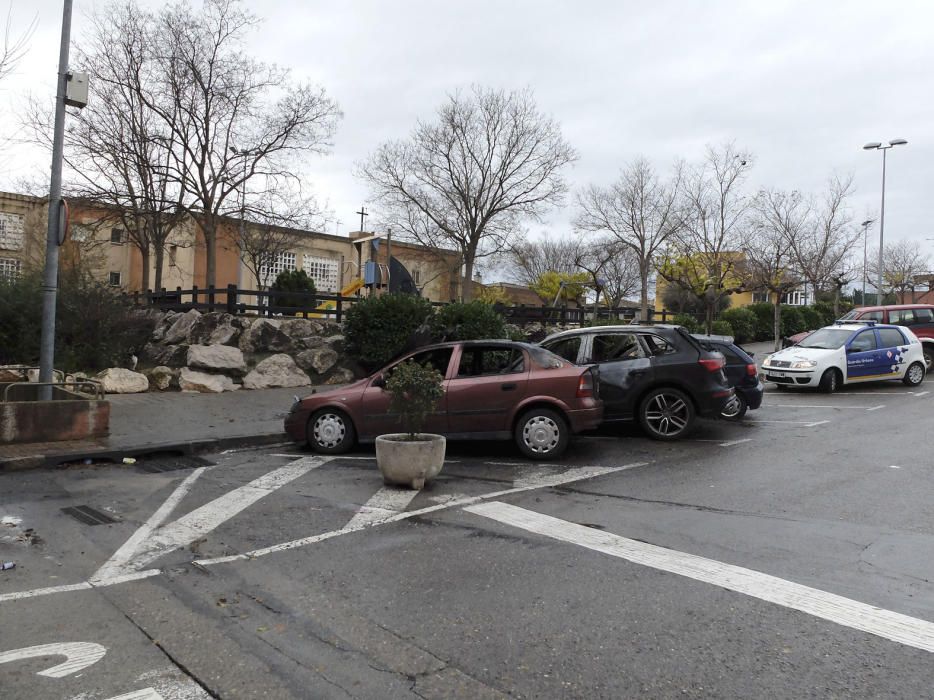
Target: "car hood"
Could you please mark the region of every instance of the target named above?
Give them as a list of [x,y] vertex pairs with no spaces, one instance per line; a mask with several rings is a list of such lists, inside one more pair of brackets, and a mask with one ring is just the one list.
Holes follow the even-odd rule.
[[344,386],[323,390],[317,390],[312,394],[306,396],[301,399],[302,404],[316,403],[336,399],[343,397],[350,398],[359,396],[365,389],[370,381],[370,377],[368,377]]
[[776,360],[792,362],[809,360],[816,361],[829,355],[836,353],[840,349],[804,348],[798,346],[794,346],[774,353],[769,356],[769,360]]

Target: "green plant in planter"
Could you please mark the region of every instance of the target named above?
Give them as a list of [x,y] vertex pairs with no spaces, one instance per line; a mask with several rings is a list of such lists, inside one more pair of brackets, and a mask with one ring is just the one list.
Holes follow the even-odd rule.
[[434,368],[420,365],[410,360],[398,365],[393,369],[385,387],[390,395],[390,411],[398,414],[404,431],[408,434],[406,439],[412,441],[419,440],[417,435],[422,429],[428,417],[434,410],[443,395],[443,376]]

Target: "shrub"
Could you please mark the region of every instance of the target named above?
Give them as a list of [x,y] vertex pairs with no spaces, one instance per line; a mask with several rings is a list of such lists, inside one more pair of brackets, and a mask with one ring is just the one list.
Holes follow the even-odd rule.
[[824,323],[822,314],[813,306],[803,306],[798,308],[801,315],[803,324],[806,330],[814,330],[829,324]]
[[698,333],[701,329],[701,325],[696,318],[688,314],[678,314],[673,317],[672,322],[675,325],[680,325],[685,327],[690,333]]
[[375,369],[385,364],[405,350],[412,340],[415,333],[432,315],[432,304],[426,299],[411,294],[389,294],[359,300],[346,312],[343,326],[346,350],[349,355],[367,369]]
[[808,330],[802,314],[797,306],[782,305],[781,310],[781,336],[786,337]]
[[712,327],[712,335],[734,336],[734,331],[730,323],[723,319],[718,319],[713,322]]
[[773,339],[774,311],[774,307],[771,303],[763,302],[749,305],[747,308],[755,317],[755,326],[754,337],[756,341],[764,341]]
[[[67,371],[97,371],[108,367],[125,365],[131,355],[139,352],[152,333],[152,322],[134,309],[118,290],[96,281],[85,275],[65,272],[61,277],[57,297],[55,351],[55,367]],[[26,274],[15,280],[0,280],[0,364],[38,364],[41,328],[42,298],[39,274]]]
[[428,417],[434,410],[443,395],[443,377],[434,367],[420,365],[410,360],[400,364],[395,367],[386,383],[386,389],[390,395],[390,411],[399,415],[402,427],[408,434],[408,440],[417,440],[416,434],[421,432]]
[[630,321],[616,317],[610,318],[598,318],[592,319],[584,324],[583,325],[590,327],[612,326],[623,325],[628,325]]
[[736,343],[741,344],[755,340],[757,320],[756,314],[748,308],[743,307],[727,309],[720,315],[720,319],[727,322],[731,326],[733,335]]
[[[278,275],[270,288],[272,295],[270,299],[272,306],[298,308],[314,306],[314,296],[316,289],[314,282],[304,270],[285,270]],[[308,298],[308,294],[313,295]]]
[[459,302],[449,304],[441,308],[431,320],[432,336],[439,341],[501,339],[507,336],[506,324],[502,315],[491,305],[479,300],[475,300],[467,303]]
[[[813,309],[819,314],[820,322],[815,328],[833,324],[837,318],[833,310],[833,305],[831,302],[823,301],[818,301],[813,305]],[[840,317],[845,313],[842,303]],[[853,306],[846,305],[850,307],[845,310],[850,310]]]

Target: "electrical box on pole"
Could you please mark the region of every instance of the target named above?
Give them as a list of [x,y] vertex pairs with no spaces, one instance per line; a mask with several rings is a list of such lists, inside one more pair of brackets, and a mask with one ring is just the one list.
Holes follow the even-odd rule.
[[85,107],[88,103],[88,72],[68,72],[67,75],[65,105],[81,108]]

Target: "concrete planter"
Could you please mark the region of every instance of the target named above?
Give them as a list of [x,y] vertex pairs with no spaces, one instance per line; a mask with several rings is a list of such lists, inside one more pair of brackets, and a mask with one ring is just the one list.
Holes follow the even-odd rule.
[[447,440],[441,435],[419,433],[417,441],[408,441],[406,433],[381,435],[376,438],[376,454],[377,464],[386,484],[407,485],[414,489],[419,490],[439,473],[443,465]]

